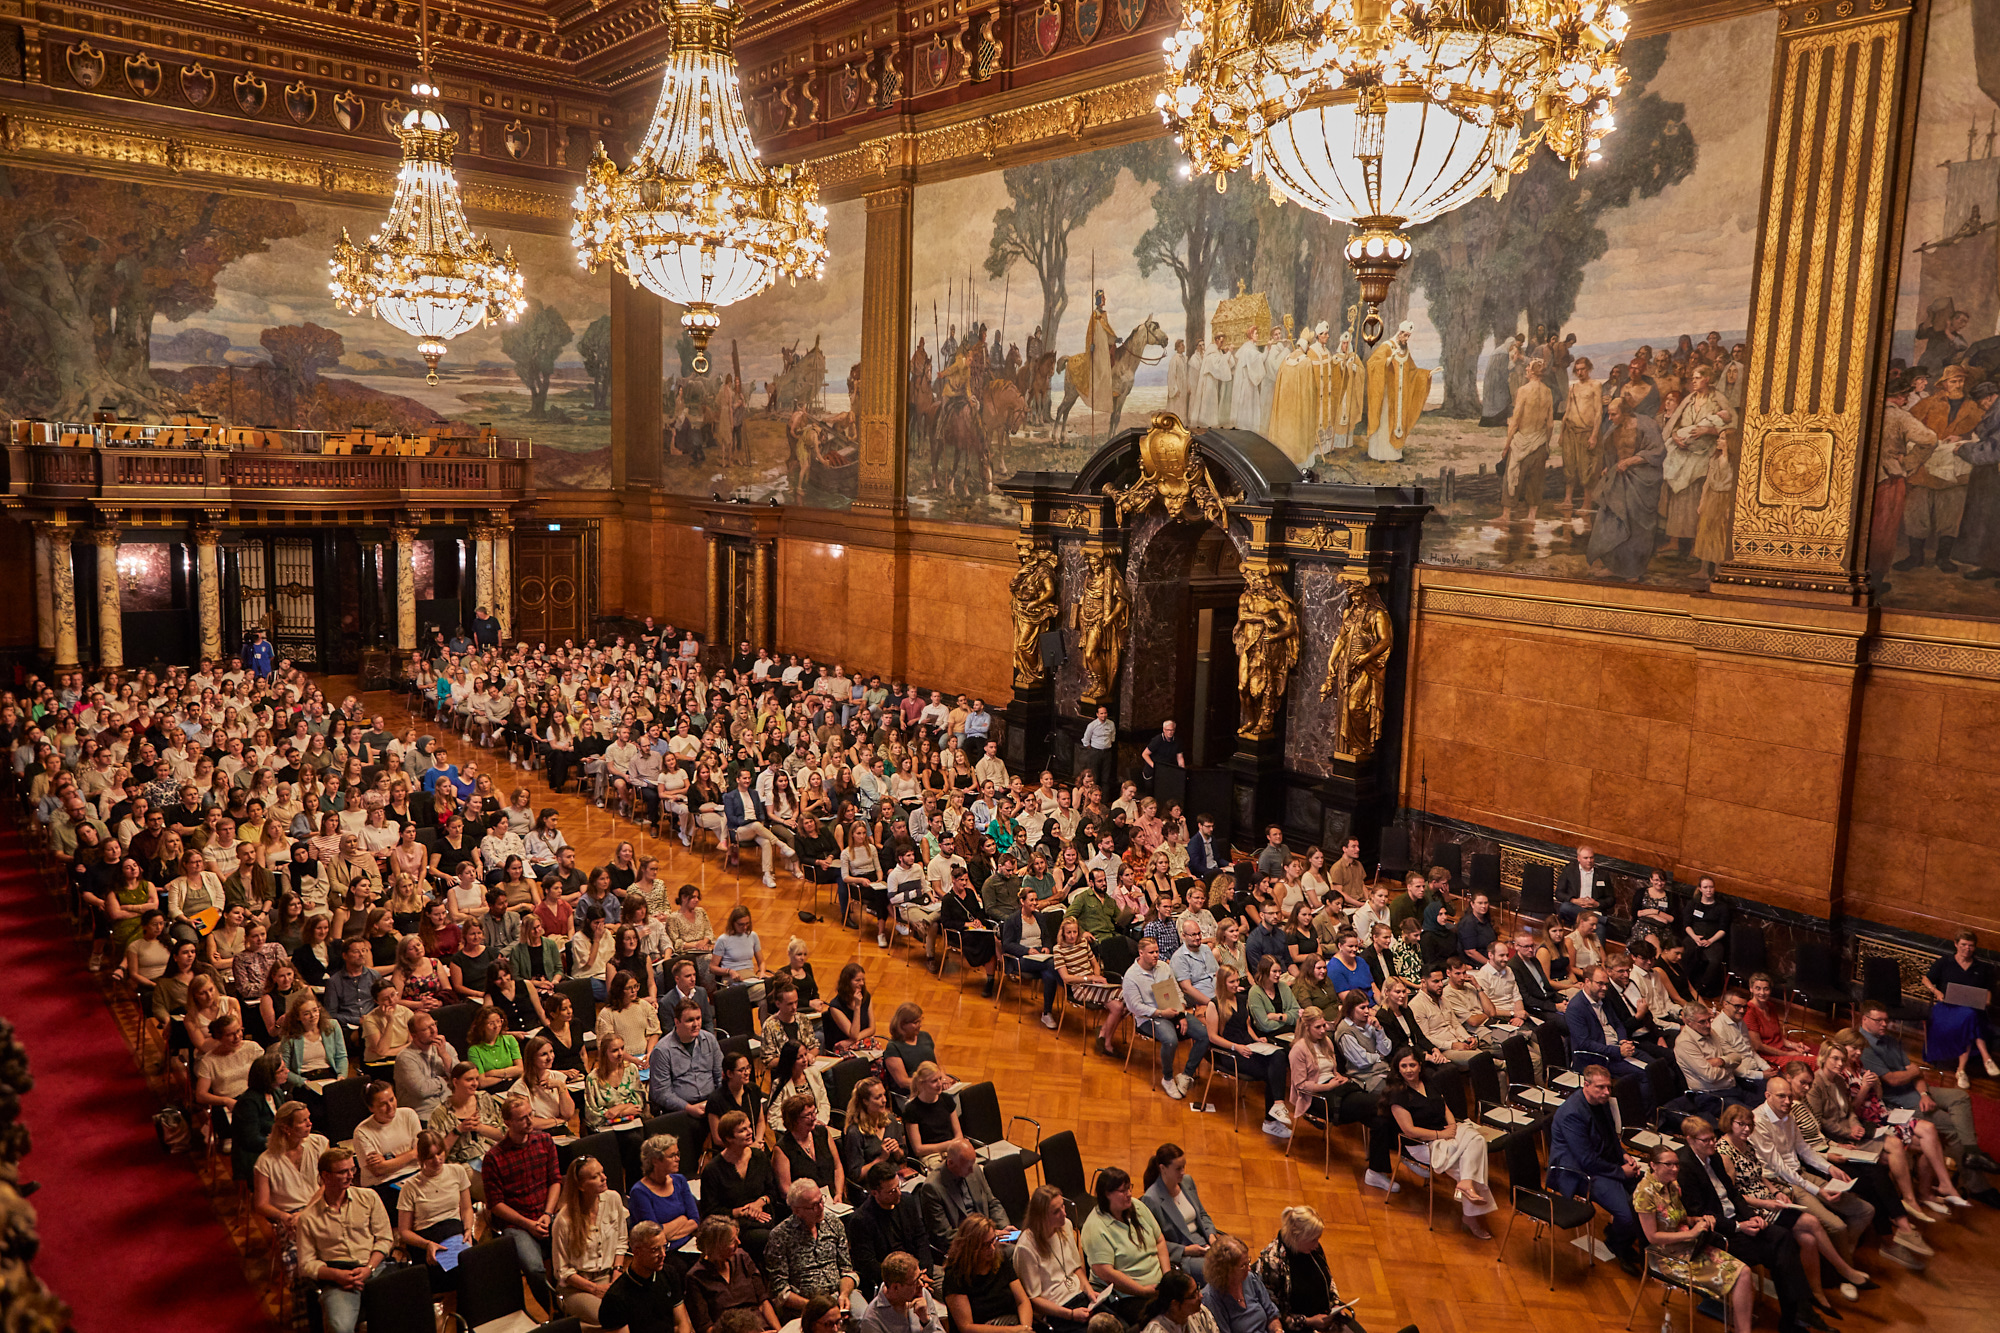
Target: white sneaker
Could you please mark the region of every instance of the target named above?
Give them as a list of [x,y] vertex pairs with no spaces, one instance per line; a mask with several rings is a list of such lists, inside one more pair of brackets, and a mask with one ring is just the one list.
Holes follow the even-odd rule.
[[687,833],[683,831],[680,835],[680,839],[684,847],[691,848],[691,836]]
[[1271,1118],[1289,1126],[1293,1123],[1293,1113],[1288,1103],[1281,1101],[1272,1102],[1269,1114]]
[[907,924],[899,921],[895,928],[897,933],[906,937],[910,936],[912,933],[911,927]]
[[886,934],[878,934],[877,939],[878,948],[885,949],[889,948],[889,940]]
[[1058,1024],[1052,1014],[1045,1013],[1040,1016],[1041,1023],[1046,1029],[1055,1030]]
[[1176,1076],[1174,1082],[1184,1097],[1191,1088],[1193,1080],[1188,1074],[1184,1073]]
[[763,874],[762,879],[763,886],[770,889],[776,889],[776,884],[774,877],[769,874]]
[[1176,1079],[1162,1079],[1161,1085],[1168,1096],[1175,1100],[1183,1100],[1185,1095]]
[[1289,1139],[1293,1136],[1293,1132],[1289,1126],[1274,1119],[1265,1119],[1262,1128],[1264,1133],[1274,1139],[1285,1140]]
[[1400,1184],[1388,1176],[1376,1171],[1370,1170],[1365,1173],[1364,1179],[1367,1186],[1384,1190],[1390,1193],[1400,1192]]

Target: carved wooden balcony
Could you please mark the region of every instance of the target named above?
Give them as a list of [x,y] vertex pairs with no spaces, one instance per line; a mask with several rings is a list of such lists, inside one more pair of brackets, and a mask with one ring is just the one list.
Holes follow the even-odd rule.
[[17,420],[6,444],[8,496],[19,502],[59,505],[94,502],[120,506],[262,506],[436,507],[509,504],[528,498],[532,442],[491,436],[397,437],[361,431],[316,432],[108,425],[65,426]]

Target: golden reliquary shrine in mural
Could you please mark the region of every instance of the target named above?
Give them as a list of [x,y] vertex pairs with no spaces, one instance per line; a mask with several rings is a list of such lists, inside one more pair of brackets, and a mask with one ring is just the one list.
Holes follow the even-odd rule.
[[[1984,878],[2000,841],[2000,4],[2000,0],[1634,0],[1608,83],[1616,124],[1528,117],[1518,171],[1384,238],[1399,264],[1383,291],[1346,254],[1356,230],[1188,131],[1181,7],[1166,0],[882,0],[363,6],[250,5],[227,16],[165,1],[0,4],[0,407],[10,419],[0,552],[36,589],[0,612],[0,654],[26,669],[182,660],[260,627],[323,669],[393,668],[488,607],[510,635],[551,642],[633,634],[644,619],[703,630],[718,661],[760,647],[988,702],[1012,768],[1080,765],[1083,728],[1105,708],[1123,771],[1169,720],[1188,759],[1177,798],[1249,837],[1266,820],[1319,843],[1351,827],[1372,859],[1391,826],[1415,847],[1504,845],[1509,864],[1553,864],[1586,840],[1623,876],[1715,877],[1740,904],[1801,931],[1867,932],[1921,951],[1965,924],[2000,931]],[[676,31],[733,51],[743,149],[797,207],[789,271],[702,311],[628,280],[592,212],[657,141]],[[445,340],[355,307],[340,256],[393,253],[398,188],[449,171],[461,236],[492,296]]]

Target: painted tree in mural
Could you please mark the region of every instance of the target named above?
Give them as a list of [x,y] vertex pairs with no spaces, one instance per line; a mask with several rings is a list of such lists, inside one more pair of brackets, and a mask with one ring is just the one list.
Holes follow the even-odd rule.
[[531,398],[530,419],[543,419],[547,414],[547,399],[557,359],[573,338],[573,331],[558,309],[531,300],[528,312],[516,325],[506,328],[501,335],[502,352],[513,361],[518,376],[529,390]]
[[1044,346],[1055,351],[1069,350],[1059,340],[1059,327],[1068,303],[1067,280],[1070,235],[1111,195],[1124,157],[1116,152],[1097,152],[1004,170],[1002,179],[1014,203],[995,212],[985,271],[992,279],[1002,278],[1017,260],[1024,261],[1034,272],[1041,288]]
[[600,316],[590,324],[578,340],[578,348],[586,373],[591,379],[591,407],[596,410],[607,409],[612,373],[611,321],[609,314]]
[[1480,416],[1476,366],[1487,338],[1503,338],[1524,327],[1557,329],[1573,313],[1586,266],[1605,254],[1609,240],[1598,223],[1605,213],[1654,196],[1693,174],[1698,151],[1681,104],[1646,90],[1666,59],[1670,34],[1627,42],[1623,58],[1632,79],[1618,100],[1618,127],[1601,162],[1588,165],[1574,180],[1551,154],[1539,153],[1501,200],[1481,199],[1411,233],[1417,250],[1407,278],[1425,292],[1442,345],[1443,415],[1463,418]]
[[177,322],[214,307],[216,274],[237,259],[267,250],[271,241],[303,234],[306,225],[290,203],[49,173],[0,169],[0,278],[0,392],[18,409],[73,419],[101,410],[151,414],[173,407],[176,399],[151,374],[151,332],[156,316]]
[[1128,148],[1125,163],[1138,181],[1156,186],[1152,201],[1155,223],[1140,236],[1133,251],[1143,278],[1165,268],[1176,276],[1183,304],[1185,340],[1190,348],[1207,337],[1206,318],[1210,290],[1224,290],[1220,258],[1228,230],[1248,224],[1254,200],[1241,189],[1218,194],[1213,176],[1192,177],[1181,174],[1186,158],[1170,140],[1158,139]]
[[277,370],[304,386],[317,381],[322,369],[337,365],[344,354],[344,340],[340,334],[315,323],[263,329],[259,340]]

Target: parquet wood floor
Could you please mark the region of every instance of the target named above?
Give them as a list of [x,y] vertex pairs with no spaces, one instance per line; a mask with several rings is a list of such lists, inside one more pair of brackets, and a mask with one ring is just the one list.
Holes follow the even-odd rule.
[[[750,858],[747,872],[726,870],[719,855],[688,852],[676,840],[652,839],[573,794],[551,794],[541,773],[512,769],[503,754],[476,757],[504,792],[525,783],[538,806],[555,805],[583,868],[606,862],[622,839],[660,859],[664,880],[701,884],[713,920],[738,900],[749,905],[769,958],[778,958],[793,934],[806,941],[824,990],[849,959],[866,966],[879,1022],[904,999],[918,1001],[949,1073],[996,1083],[1004,1113],[1032,1116],[1045,1134],[1074,1130],[1088,1171],[1115,1163],[1135,1173],[1155,1146],[1167,1140],[1182,1145],[1208,1208],[1221,1226],[1259,1248],[1272,1237],[1280,1209],[1296,1201],[1311,1203],[1328,1223],[1325,1245],[1339,1287],[1374,1333],[1416,1325],[1427,1333],[1514,1329],[1551,1333],[1605,1333],[1625,1327],[1636,1284],[1611,1264],[1585,1270],[1579,1252],[1564,1245],[1557,1256],[1554,1291],[1548,1290],[1546,1252],[1530,1245],[1528,1224],[1516,1225],[1502,1264],[1499,1238],[1508,1221],[1504,1164],[1495,1162],[1493,1183],[1503,1207],[1488,1219],[1496,1240],[1477,1242],[1463,1230],[1447,1198],[1440,1197],[1435,1231],[1426,1228],[1423,1194],[1408,1187],[1385,1205],[1379,1192],[1361,1189],[1362,1151],[1358,1128],[1336,1132],[1330,1180],[1320,1175],[1321,1141],[1315,1129],[1301,1129],[1292,1157],[1259,1130],[1255,1090],[1247,1090],[1241,1129],[1231,1129],[1231,1083],[1216,1080],[1212,1115],[1166,1098],[1150,1073],[1149,1048],[1135,1055],[1129,1075],[1118,1062],[1091,1053],[1074,1017],[1060,1038],[1037,1022],[1039,991],[1016,986],[998,1003],[981,998],[980,977],[956,966],[941,980],[924,967],[921,950],[900,939],[890,951],[830,920],[808,925],[796,919],[808,893],[782,873],[776,891],[763,888]],[[1924,1229],[1938,1255],[1921,1275],[1864,1254],[1882,1289],[1845,1308],[1844,1330],[2000,1329],[1999,1213],[1977,1206]],[[400,731],[406,716],[400,695],[365,696]],[[1659,1326],[1658,1286],[1653,1287],[1632,1327]],[[1758,1326],[1773,1327],[1777,1308],[1768,1300],[1758,1307]],[[353,686],[331,679],[324,687],[336,699]],[[450,747],[461,764],[470,748],[454,738]]]

